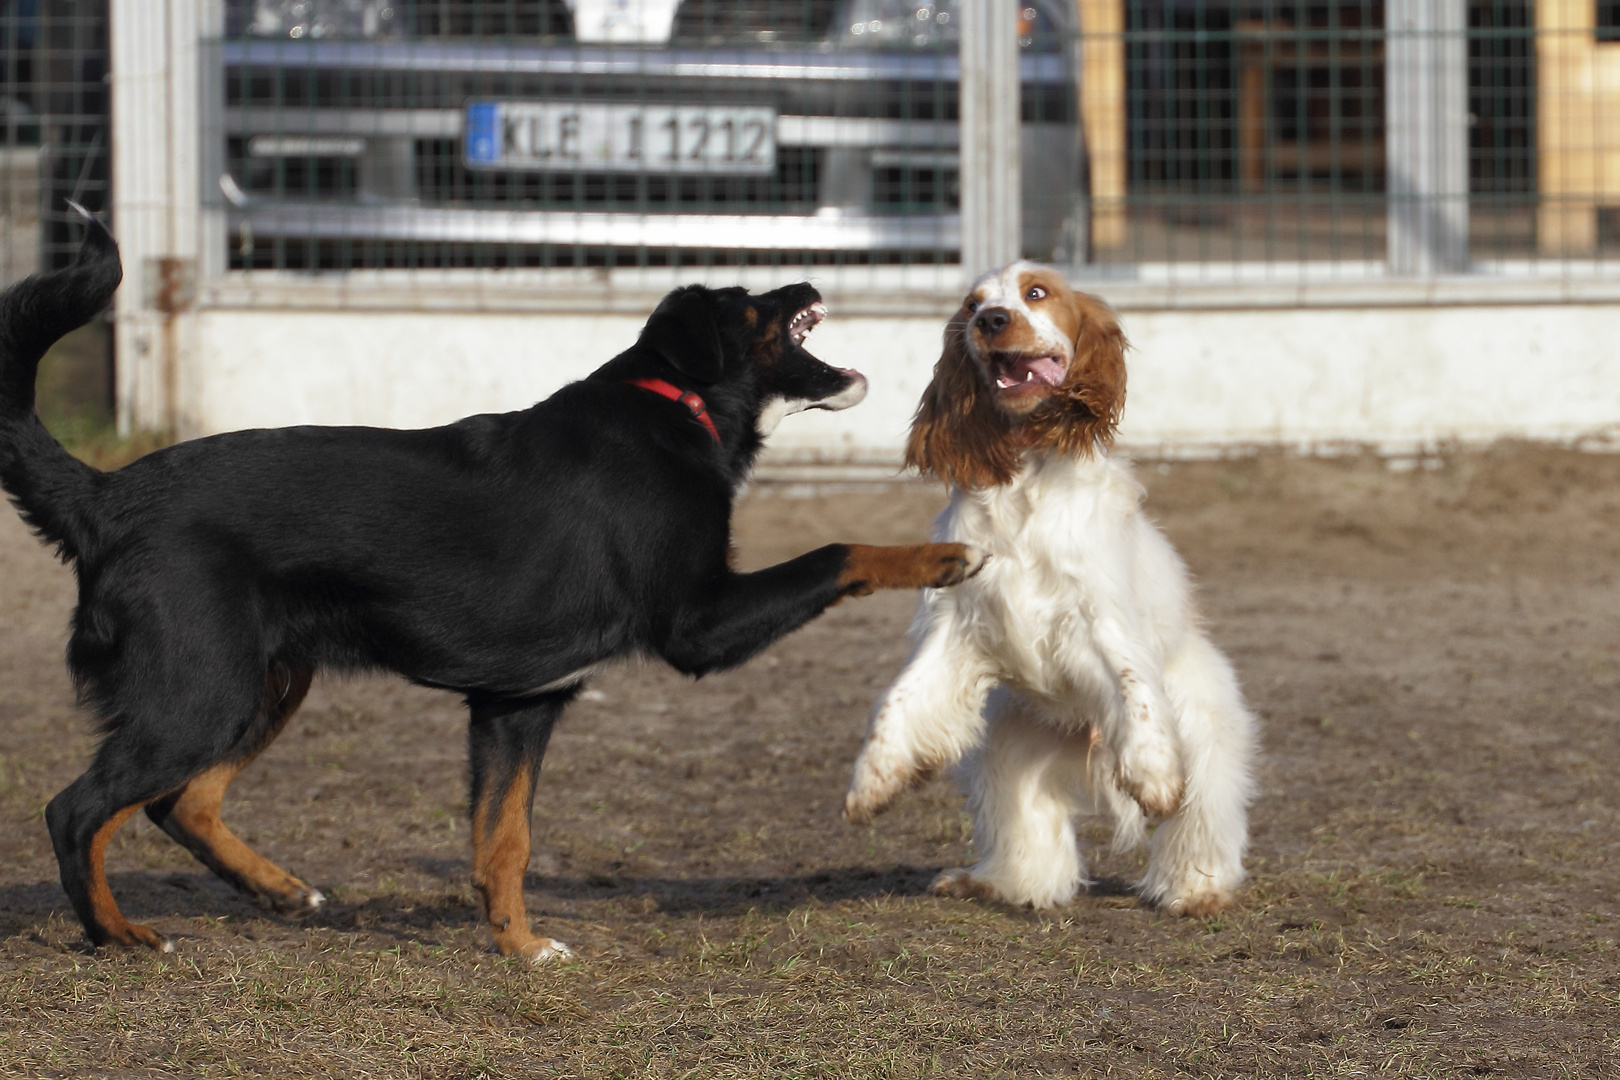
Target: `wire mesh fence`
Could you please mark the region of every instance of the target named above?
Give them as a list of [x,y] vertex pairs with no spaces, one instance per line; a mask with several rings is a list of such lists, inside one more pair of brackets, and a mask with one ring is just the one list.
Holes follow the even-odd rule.
[[0,3],[0,282],[9,282],[41,268],[59,267],[74,258],[76,245],[67,198],[98,211],[109,208],[110,165],[107,4],[65,0],[5,0]]
[[[1400,80],[1390,61],[1401,35],[1391,33],[1383,0],[1315,4],[1131,4],[1123,43],[1126,59],[1128,229],[1122,241],[1098,254],[1110,263],[1311,263],[1345,272],[1381,273],[1390,249],[1392,178],[1390,117],[1429,101],[1390,100]],[[1455,46],[1457,71],[1446,72],[1444,57],[1418,53],[1415,79],[1456,77],[1458,133],[1466,177],[1452,194],[1469,244],[1464,264],[1535,257],[1537,248],[1536,35],[1533,5],[1525,0],[1473,0],[1456,6],[1458,28],[1420,31],[1438,49]]]
[[[953,9],[884,0],[777,0],[616,3],[449,2],[292,3],[262,0],[237,5],[208,61],[220,72],[219,107],[204,140],[218,156],[218,202],[228,210],[231,267],[243,269],[780,266],[934,266],[955,261],[959,247],[956,29]],[[1022,18],[1026,246],[1043,258],[1073,259],[1082,156],[1075,111],[1073,15],[1062,0],[1032,0]]]
[[[1020,247],[1024,254],[1099,275],[1346,278],[1448,272],[1601,273],[1620,247],[1620,8],[1606,0],[942,0],[226,0],[202,55],[201,198],[226,221],[215,264],[237,271],[544,269],[638,271],[757,267],[951,286],[960,278],[962,172],[958,118],[961,2],[993,3],[1018,24]],[[65,197],[108,210],[107,2],[0,0],[0,277],[59,262],[71,252]]]

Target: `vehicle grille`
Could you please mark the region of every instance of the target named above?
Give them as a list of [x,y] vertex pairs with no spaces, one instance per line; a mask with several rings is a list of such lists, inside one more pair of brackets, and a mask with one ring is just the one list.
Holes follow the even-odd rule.
[[678,9],[672,36],[676,45],[714,44],[811,43],[827,39],[836,6],[835,0],[688,0]]

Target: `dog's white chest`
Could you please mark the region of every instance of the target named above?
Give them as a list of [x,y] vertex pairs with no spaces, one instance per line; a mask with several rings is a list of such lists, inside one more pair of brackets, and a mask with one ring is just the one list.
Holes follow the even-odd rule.
[[1139,489],[1126,468],[1103,461],[1035,463],[1010,484],[984,492],[957,493],[941,521],[942,538],[979,545],[992,553],[984,571],[949,594],[973,643],[1001,669],[1003,681],[1040,696],[1056,699],[1089,698],[1101,705],[1118,698],[1115,681],[1096,642],[1097,619],[1109,617],[1110,595],[1130,572],[1129,553],[1105,539],[1120,534],[1123,517],[1135,514]]

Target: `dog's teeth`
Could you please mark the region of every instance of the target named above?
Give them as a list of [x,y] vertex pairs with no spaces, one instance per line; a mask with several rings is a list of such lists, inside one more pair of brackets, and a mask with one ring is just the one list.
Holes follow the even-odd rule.
[[1024,380],[1025,384],[1033,379],[1033,370],[1027,371]]

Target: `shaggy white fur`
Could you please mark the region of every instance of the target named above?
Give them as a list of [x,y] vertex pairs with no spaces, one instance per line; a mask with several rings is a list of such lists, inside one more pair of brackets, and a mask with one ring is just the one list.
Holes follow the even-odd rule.
[[1256,731],[1229,663],[1202,633],[1184,563],[1140,508],[1144,493],[1128,464],[1100,447],[1086,456],[1030,449],[1010,482],[975,490],[956,489],[936,525],[936,539],[977,544],[992,555],[978,576],[952,589],[925,592],[913,628],[915,646],[901,674],[876,706],[846,799],[845,816],[863,821],[920,778],[964,758],[979,859],[970,869],[947,871],[935,883],[936,891],[1044,907],[1066,903],[1088,882],[1073,823],[1078,814],[1104,812],[1113,816],[1116,848],[1138,844],[1156,818],[1142,896],[1180,914],[1208,914],[1227,906],[1243,877]]

